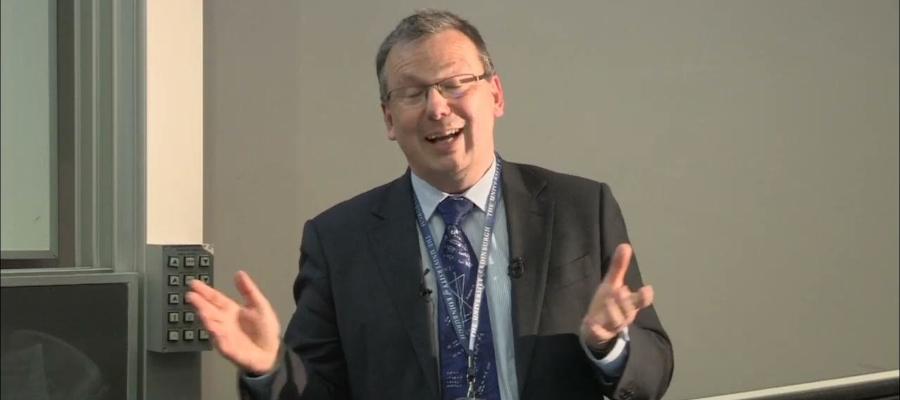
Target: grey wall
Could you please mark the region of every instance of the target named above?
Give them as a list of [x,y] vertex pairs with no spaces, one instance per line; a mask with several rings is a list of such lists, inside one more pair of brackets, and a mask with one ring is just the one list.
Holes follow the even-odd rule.
[[[422,2],[395,0],[388,3],[294,1],[246,3],[207,0],[205,8],[205,241],[215,244],[220,278],[242,267],[258,279],[285,323],[293,310],[290,289],[295,275],[302,222],[333,204],[403,173],[405,162],[395,144],[386,140],[378,105],[373,60],[376,47],[397,21],[418,6],[450,7],[481,28],[495,59],[507,93],[507,113],[497,127],[498,148],[507,159],[532,163],[608,182],[621,202],[646,282],[656,287],[658,311],[674,342],[677,369],[667,399],[685,399],[897,369],[898,363],[898,1],[804,1],[554,2]],[[204,355],[204,399],[236,398],[235,369],[215,354]]]

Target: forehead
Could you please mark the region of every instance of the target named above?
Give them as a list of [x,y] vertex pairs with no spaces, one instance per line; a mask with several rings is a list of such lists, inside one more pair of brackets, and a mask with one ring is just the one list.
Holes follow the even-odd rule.
[[434,34],[428,35],[412,41],[400,43],[394,46],[389,53],[386,61],[387,81],[404,83],[417,81],[428,82],[455,74],[468,73],[482,73],[482,68],[478,49],[469,38],[457,30],[448,30]]

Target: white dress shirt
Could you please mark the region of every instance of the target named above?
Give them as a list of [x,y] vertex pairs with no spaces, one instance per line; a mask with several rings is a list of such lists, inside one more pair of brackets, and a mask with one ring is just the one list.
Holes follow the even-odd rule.
[[[485,285],[495,352],[501,398],[505,400],[518,400],[511,299],[511,281],[508,274],[509,248],[507,221],[504,202],[500,201],[497,205],[495,225],[490,240]],[[461,227],[469,240],[476,255],[480,253],[488,199],[496,168],[496,160],[475,185],[460,195],[471,201],[476,206],[462,222]],[[452,194],[442,192],[411,172],[411,182],[413,190],[435,240],[439,244],[445,229],[443,219],[435,212],[439,203]],[[627,331],[617,341],[612,350],[602,359],[598,359],[581,343],[587,357],[599,367],[605,376],[616,377],[621,375],[628,352]],[[425,272],[433,269],[424,240],[419,232],[419,242],[426,288],[430,290],[432,313],[431,329],[435,354],[437,354],[437,318],[436,301],[440,300],[436,286],[435,274]]]

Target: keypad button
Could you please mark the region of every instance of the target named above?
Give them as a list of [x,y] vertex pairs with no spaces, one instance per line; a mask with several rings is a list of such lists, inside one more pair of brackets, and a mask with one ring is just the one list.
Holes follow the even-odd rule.
[[209,340],[209,332],[204,329],[200,329],[198,332],[198,336],[199,340],[204,341]]
[[186,286],[190,286],[191,281],[192,281],[197,278],[196,277],[195,275],[184,275],[184,285]]
[[192,330],[184,330],[183,333],[183,339],[186,341],[193,341],[194,339],[195,332]]
[[195,320],[195,316],[194,312],[187,311],[183,313],[184,321],[184,322],[189,323],[194,322]]
[[196,266],[196,260],[195,256],[185,256],[184,259],[184,267],[187,268],[192,268]]
[[199,256],[199,266],[202,267],[209,267],[211,264],[211,260],[209,256]]
[[174,268],[178,268],[181,267],[181,258],[177,256],[169,256],[168,259],[168,267]]
[[211,278],[210,280],[210,275],[206,274],[200,274],[199,277],[200,280],[207,284],[210,284]]
[[170,330],[169,329],[167,339],[168,337],[168,341],[173,342],[178,342],[180,339],[180,331],[176,330]]
[[169,286],[180,286],[181,284],[181,277],[178,275],[168,275],[168,282]]
[[179,293],[169,293],[168,296],[168,304],[177,305],[175,304],[180,304],[181,300],[181,297]]
[[169,312],[168,315],[168,322],[171,323],[176,323],[180,322],[180,313],[176,312]]

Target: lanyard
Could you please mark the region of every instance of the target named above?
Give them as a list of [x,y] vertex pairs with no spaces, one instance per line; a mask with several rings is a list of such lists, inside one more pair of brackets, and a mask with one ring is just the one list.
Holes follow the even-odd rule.
[[497,154],[496,161],[496,170],[494,174],[486,208],[485,224],[482,237],[482,244],[479,256],[471,323],[468,341],[466,341],[461,305],[457,303],[451,289],[447,275],[441,262],[435,242],[427,223],[417,197],[414,195],[417,221],[421,233],[435,271],[440,291],[450,316],[452,324],[461,344],[468,343],[466,350],[471,363],[474,352],[482,299],[485,286],[484,279],[488,256],[490,240],[496,218],[496,205],[500,197],[499,182],[502,171],[502,161]]

